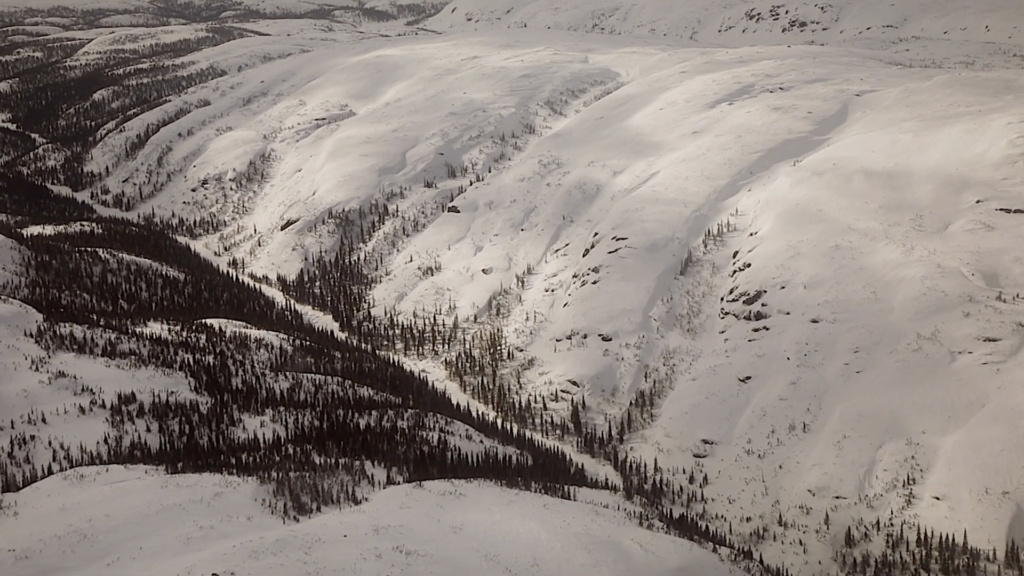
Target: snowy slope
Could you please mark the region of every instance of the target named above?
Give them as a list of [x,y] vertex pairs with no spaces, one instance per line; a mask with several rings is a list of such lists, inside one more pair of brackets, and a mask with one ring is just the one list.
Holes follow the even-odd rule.
[[[706,437],[716,443],[704,466],[719,480],[716,490],[748,511],[773,500],[784,514],[802,518],[799,505],[813,506],[812,527],[828,508],[838,518],[906,513],[947,531],[968,529],[973,537],[997,546],[1007,537],[1021,538],[1013,520],[1021,501],[1024,446],[1016,433],[1023,401],[1020,386],[1024,318],[1017,295],[1024,282],[1015,246],[1021,242],[1024,222],[998,209],[1015,208],[1020,201],[1021,119],[1018,113],[1007,114],[1009,94],[1019,89],[1019,75],[950,75],[910,82],[849,100],[844,121],[819,148],[769,171],[737,199],[742,234],[727,240],[728,263],[723,262],[722,309],[737,314],[753,308],[772,315],[766,322],[745,322],[731,316],[709,321],[707,335],[693,351],[695,357],[645,441],[687,462],[693,446]],[[755,304],[741,305],[758,291],[765,292]],[[902,485],[908,474],[918,483],[911,490]]]
[[[404,248],[377,296],[409,310],[437,308],[453,301],[467,314],[532,265],[534,272],[512,302],[506,325],[523,353],[529,390],[583,393],[591,404],[625,402],[653,370],[677,383],[654,428],[636,439],[639,451],[664,463],[691,466],[705,453],[703,440],[715,443],[702,462],[721,510],[772,520],[778,511],[800,517],[799,506],[814,506],[809,526],[820,524],[827,508],[844,523],[897,511],[947,531],[969,528],[974,540],[1000,546],[1023,495],[1024,449],[1016,435],[1021,405],[1021,311],[1014,297],[1024,282],[1016,249],[1024,239],[1021,216],[997,211],[1020,207],[1021,115],[1011,102],[1023,87],[1017,72],[971,73],[894,69],[860,53],[782,48],[644,55],[645,70],[627,66],[636,53],[588,53],[589,65],[606,64],[631,83],[581,112],[526,149],[507,169],[457,199],[460,214],[447,214]],[[697,268],[679,279],[680,261],[706,230],[735,211],[739,229]],[[425,279],[417,269],[425,254],[436,258],[441,271]],[[736,319],[756,309],[772,317],[762,323]],[[918,484],[912,495],[900,486],[909,473]]]
[[[76,455],[79,444],[92,448],[108,430],[107,411],[99,409],[100,400],[111,401],[118,392],[133,392],[146,395],[153,391],[175,393],[187,398],[193,397],[186,376],[121,362],[69,353],[50,353],[42,348],[26,335],[34,332],[42,317],[36,310],[16,300],[0,296],[0,441],[9,453],[18,456],[30,455],[33,461],[45,466],[54,456],[64,458],[66,454]],[[0,247],[10,240],[0,235]],[[0,273],[4,266],[0,259]]]
[[437,482],[390,488],[359,507],[326,513],[299,524],[283,524],[260,508],[261,489],[253,483],[209,475],[166,476],[145,467],[83,468],[53,477],[14,495],[5,495],[0,516],[0,570],[11,576],[78,574],[246,574],[251,576],[286,574],[529,574],[598,575],[691,573],[712,576],[736,573],[714,555],[687,542],[636,528],[619,512],[592,505],[562,501],[477,483]]
[[15,281],[20,276],[20,248],[16,243],[5,236],[0,235],[0,283]]

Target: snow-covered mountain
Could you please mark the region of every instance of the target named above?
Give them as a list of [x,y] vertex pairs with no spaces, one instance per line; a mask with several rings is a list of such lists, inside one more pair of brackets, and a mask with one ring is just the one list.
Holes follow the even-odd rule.
[[[492,377],[548,418],[568,418],[585,403],[582,422],[614,437],[621,422],[623,450],[667,469],[707,475],[707,509],[771,561],[809,575],[838,569],[848,527],[862,550],[882,547],[875,521],[897,532],[903,523],[970,537],[972,545],[1002,551],[1006,539],[1024,540],[1024,441],[1021,437],[1024,262],[1017,253],[1024,240],[1024,117],[1018,95],[1024,92],[1024,11],[1018,2],[743,2],[454,0],[426,21],[379,23],[328,13],[290,20],[285,5],[245,2],[265,15],[255,20],[220,12],[209,23],[176,19],[171,26],[79,28],[36,14],[4,36],[28,52],[56,39],[77,47],[65,65],[85,67],[111,54],[198,37],[207,44],[170,60],[175,74],[210,74],[124,120],[109,119],[82,158],[83,185],[59,180],[106,211],[199,224],[189,242],[206,256],[302,299],[286,282],[324,256],[354,247],[374,276],[367,304],[378,317],[456,322],[466,339],[499,333],[504,352]],[[405,362],[465,400],[507,416],[461,364],[459,344],[422,354],[407,344],[397,347]],[[77,152],[45,144],[47,124],[30,129],[9,113],[5,125],[21,156],[4,156],[8,166],[65,161]],[[151,4],[105,9],[162,15]],[[11,78],[2,87],[13,94],[21,80]]]

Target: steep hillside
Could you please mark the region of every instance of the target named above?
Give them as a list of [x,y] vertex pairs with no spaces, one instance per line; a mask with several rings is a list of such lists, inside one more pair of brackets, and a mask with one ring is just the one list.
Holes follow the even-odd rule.
[[[508,378],[551,409],[568,415],[571,401],[599,408],[592,421],[602,428],[602,412],[664,396],[662,409],[627,410],[627,432],[653,419],[655,424],[630,442],[640,452],[664,465],[700,466],[711,478],[712,509],[754,517],[750,530],[801,522],[785,545],[818,538],[826,550],[838,548],[845,527],[894,513],[998,546],[1008,537],[1018,538],[1013,519],[1022,496],[1023,446],[1004,431],[1015,429],[1021,406],[1021,267],[1014,250],[1024,238],[1018,209],[1021,117],[1009,103],[1021,88],[1019,74],[896,70],[855,53],[783,47],[645,56],[646,70],[628,67],[628,57],[587,51],[589,64],[617,68],[631,82],[527,146],[511,164],[454,200],[459,213],[447,213],[403,246],[375,293],[378,300],[411,311],[449,309],[500,324],[518,357],[508,365]],[[680,275],[690,248],[695,257]],[[822,529],[829,511],[833,528]]]

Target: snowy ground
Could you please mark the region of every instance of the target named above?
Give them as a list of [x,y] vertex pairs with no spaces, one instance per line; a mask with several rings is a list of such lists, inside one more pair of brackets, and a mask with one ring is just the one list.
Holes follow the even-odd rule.
[[685,541],[642,530],[613,509],[558,500],[481,484],[462,482],[435,482],[397,487],[383,491],[359,507],[330,512],[297,524],[283,524],[260,508],[261,488],[250,482],[211,475],[168,476],[143,467],[82,468],[46,480],[15,495],[5,495],[0,516],[0,571],[9,576],[44,576],[105,574],[198,575],[363,574],[445,575],[460,574],[558,575],[687,574],[722,576],[736,573],[716,556]]
[[[1024,233],[1024,135],[1021,16],[1018,2],[841,5],[823,9],[799,2],[775,20],[768,3],[697,3],[685,15],[670,1],[635,5],[459,0],[424,25],[445,34],[390,38],[402,30],[382,28],[372,36],[314,21],[275,21],[251,25],[269,35],[219,47],[207,55],[247,69],[188,94],[214,103],[163,129],[139,156],[143,166],[172,144],[168,187],[139,212],[221,213],[232,226],[200,242],[210,255],[242,257],[257,274],[295,273],[308,254],[332,247],[337,233],[326,222],[327,211],[364,204],[384,187],[411,186],[399,207],[410,213],[443,205],[471,176],[446,177],[445,163],[466,164],[486,175],[425,229],[390,250],[390,272],[375,293],[378,303],[407,312],[452,308],[463,318],[493,310],[493,298],[529,269],[524,286],[504,295],[502,322],[517,348],[529,391],[585,395],[590,406],[616,414],[651,374],[674,385],[651,428],[631,437],[633,450],[669,466],[702,467],[710,476],[710,509],[753,519],[741,531],[770,524],[780,513],[798,524],[779,544],[766,544],[766,559],[805,562],[807,574],[840,543],[845,526],[892,514],[947,531],[969,530],[973,544],[1001,547],[1007,536],[1024,541],[1024,440],[1021,436],[1024,262],[1019,253]],[[264,181],[242,184],[237,176],[260,158],[270,167]],[[721,222],[728,230],[703,250],[703,233]],[[147,172],[129,164],[112,177],[132,182]],[[700,255],[684,276],[679,274],[682,259],[695,246]],[[798,538],[810,543],[807,557],[791,557]],[[784,31],[792,15],[808,20],[818,22]],[[264,54],[293,56],[261,64]],[[406,553],[381,551],[388,563]],[[7,315],[29,314],[9,305]]]

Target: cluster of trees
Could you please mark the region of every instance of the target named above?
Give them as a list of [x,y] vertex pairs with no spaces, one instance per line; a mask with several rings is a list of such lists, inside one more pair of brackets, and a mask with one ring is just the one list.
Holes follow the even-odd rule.
[[[338,231],[338,243],[334,254],[319,253],[309,258],[302,270],[293,277],[279,276],[275,283],[295,300],[328,312],[354,338],[375,349],[416,357],[441,357],[448,372],[470,396],[491,408],[502,419],[542,433],[566,437],[569,423],[564,416],[553,416],[546,408],[543,398],[522,396],[522,382],[510,381],[503,369],[516,357],[499,325],[470,329],[451,311],[434,310],[402,315],[387,309],[375,314],[372,290],[384,273],[385,260],[381,254],[372,255],[364,248],[385,226],[401,216],[391,203],[396,194],[390,191],[363,207],[333,212],[332,220]],[[407,236],[414,231],[406,228],[398,233]],[[501,315],[500,306],[492,313]]]
[[[79,191],[98,182],[101,175],[88,172],[84,166],[88,154],[105,135],[142,114],[165,104],[172,98],[193,87],[225,75],[227,71],[215,66],[199,66],[181,61],[181,57],[251,35],[236,27],[211,25],[197,28],[194,35],[143,42],[109,49],[82,59],[74,56],[87,42],[46,37],[29,41],[30,50],[18,50],[5,60],[5,69],[0,70],[13,85],[0,106],[0,111],[25,135],[34,134],[30,139],[11,132],[0,138],[0,172],[22,174],[34,180],[57,183]],[[126,149],[124,160],[130,157],[134,150]],[[145,144],[136,142],[134,148]]]
[[16,297],[46,314],[50,320],[119,328],[151,320],[189,322],[204,318],[219,317],[249,322],[269,329],[287,332],[297,330],[304,320],[294,307],[281,304],[235,275],[225,274],[213,264],[173,238],[144,225],[114,218],[94,218],[93,225],[56,229],[53,233],[25,237],[16,232],[10,234],[32,253],[25,263],[28,273]]
[[[381,468],[386,476],[380,484],[441,478],[489,478],[509,486],[557,493],[569,486],[609,486],[592,478],[563,452],[543,445],[530,436],[469,410],[429,384],[426,380],[373,353],[335,341],[328,347],[295,337],[284,341],[193,323],[161,335],[130,329],[123,331],[84,330],[72,325],[45,323],[33,335],[43,347],[126,361],[187,374],[196,397],[185,398],[172,393],[153,393],[148,397],[121,392],[111,401],[101,398],[96,407],[107,412],[109,430],[95,447],[79,446],[76,451],[53,449],[53,456],[44,468],[23,460],[28,451],[20,451],[0,467],[4,490],[17,489],[55,471],[81,465],[112,463],[144,463],[164,466],[169,472],[215,472],[253,476],[279,487],[291,486],[303,494],[289,494],[289,502],[306,501],[307,506],[288,510],[299,515],[344,501],[358,501],[361,478],[350,469],[357,463]],[[463,449],[453,439],[458,422],[491,440],[474,451]],[[245,419],[258,416],[267,418],[267,427],[246,427]]]
[[7,227],[8,232],[4,235],[12,236],[15,226],[59,222],[66,222],[96,217],[96,212],[90,205],[75,198],[55,194],[47,187],[16,174],[0,172],[0,213],[6,215]]
[[[9,80],[34,69],[46,67],[69,57],[74,54],[90,41],[82,39],[63,38],[59,39],[37,39],[24,42],[21,46],[13,42],[5,42],[0,48],[0,54],[6,57],[0,59],[0,80]],[[31,47],[31,50],[18,50],[19,47]]]
[[6,25],[17,25],[31,19],[54,17],[72,21],[80,28],[92,28],[102,19],[124,13],[135,14],[148,11],[157,16],[184,20],[192,22],[207,22],[216,20],[219,16],[230,10],[242,10],[246,6],[235,0],[164,0],[145,5],[126,6],[122,11],[113,6],[80,8],[71,6],[54,6],[42,9],[28,7],[17,10],[7,10],[0,18],[0,22]]
[[[1001,556],[996,549],[983,549],[970,545],[966,529],[959,541],[954,533],[940,533],[917,526],[914,531],[903,521],[897,527],[883,524],[879,519],[872,524],[868,523],[857,528],[849,527],[845,531],[843,548],[838,551],[836,560],[845,573],[853,575],[880,575],[937,574],[942,576],[1015,575],[1024,574],[1021,552],[1015,541],[1008,540]],[[869,545],[874,538],[885,538],[881,550],[873,549]]]
[[365,254],[360,248],[384,223],[389,216],[389,208],[386,203],[375,204],[365,208],[341,211],[335,216],[339,230],[338,247],[333,255],[318,253],[308,260],[302,270],[293,279],[279,274],[277,281],[282,290],[298,301],[328,312],[344,329],[358,339],[371,345],[380,345],[390,338],[380,325],[391,326],[388,322],[377,322],[369,311],[372,301],[370,292],[375,281],[374,275],[381,262],[368,262]]
[[[325,222],[336,230],[337,242],[332,253],[320,252],[308,257],[302,270],[293,277],[279,275],[273,282],[293,299],[329,313],[351,335],[368,346],[378,349],[420,357],[441,355],[455,345],[457,335],[461,333],[457,318],[449,319],[439,310],[428,313],[417,313],[408,318],[391,309],[373,313],[376,304],[372,297],[372,289],[387,272],[386,266],[389,249],[423,228],[445,209],[446,202],[434,202],[425,212],[403,213],[393,205],[396,199],[405,198],[405,188],[385,190],[365,205],[354,208],[331,211]],[[375,249],[367,249],[372,240]]]
[[352,6],[309,5],[303,6],[272,6],[266,9],[236,0],[164,0],[157,2],[130,6],[120,9],[115,6],[95,8],[83,8],[56,6],[44,9],[26,8],[6,11],[0,15],[0,26],[14,26],[36,18],[57,17],[74,22],[76,27],[86,28],[95,26],[103,19],[118,15],[129,15],[150,14],[153,19],[142,19],[142,22],[169,23],[175,21],[198,23],[224,23],[241,22],[257,19],[292,18],[332,19],[340,13],[372,21],[407,20],[409,25],[415,25],[436,14],[447,5],[447,1],[395,3],[378,7],[365,6],[365,1]]

